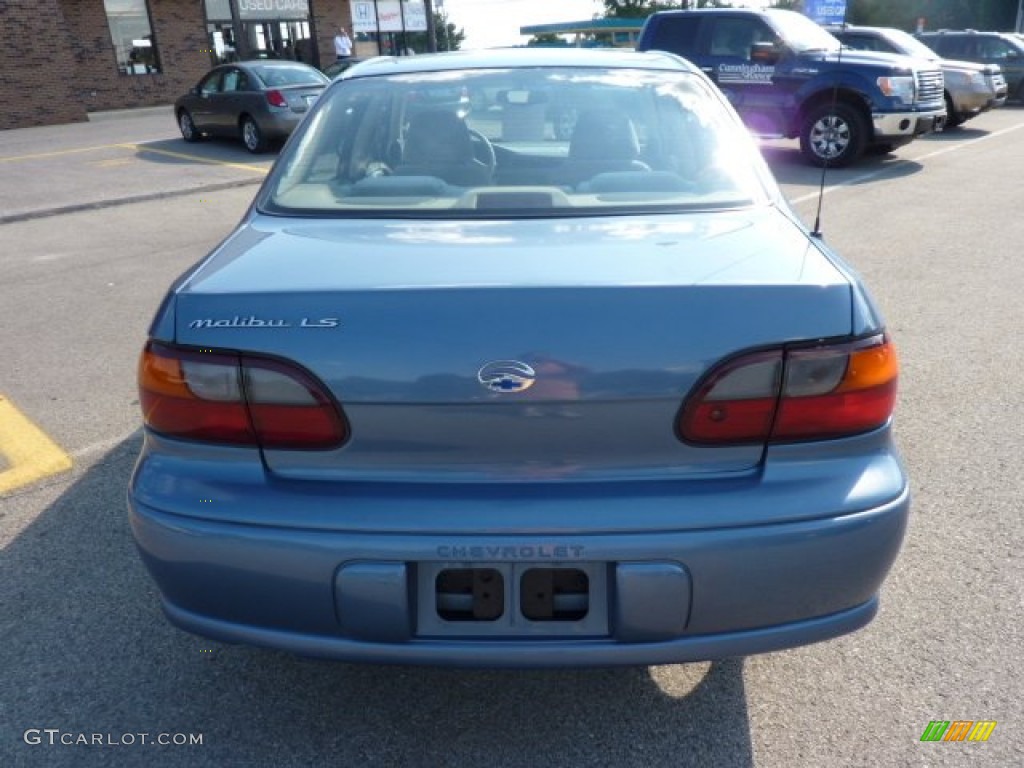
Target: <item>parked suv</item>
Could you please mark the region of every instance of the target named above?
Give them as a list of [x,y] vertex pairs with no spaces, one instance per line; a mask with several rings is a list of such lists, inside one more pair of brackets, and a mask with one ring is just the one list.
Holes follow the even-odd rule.
[[1014,33],[984,32],[971,30],[959,31],[944,30],[935,32],[920,33],[916,37],[941,56],[951,58],[988,64],[996,64],[1001,67],[1008,86],[1009,99],[1024,103],[1024,39]]
[[902,54],[933,61],[940,65],[944,75],[947,116],[946,127],[954,127],[975,116],[1005,103],[1008,91],[1007,84],[999,65],[947,59],[940,58],[934,51],[905,31],[893,28],[844,25],[840,27],[828,27],[829,31],[845,45],[853,49]]

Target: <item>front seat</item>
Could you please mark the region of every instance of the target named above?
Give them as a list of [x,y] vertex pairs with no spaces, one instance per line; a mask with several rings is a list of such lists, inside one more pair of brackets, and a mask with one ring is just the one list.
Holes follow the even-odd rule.
[[639,160],[640,146],[635,128],[629,117],[621,112],[605,109],[580,112],[571,138],[567,160],[559,176],[563,184],[574,187],[600,173],[640,171],[651,171],[650,166]]
[[491,183],[491,169],[475,157],[470,131],[464,121],[453,112],[444,110],[428,110],[413,114],[410,118],[403,144],[401,162],[393,171],[394,175],[413,176],[430,176],[440,178],[450,184],[460,186],[477,186]]

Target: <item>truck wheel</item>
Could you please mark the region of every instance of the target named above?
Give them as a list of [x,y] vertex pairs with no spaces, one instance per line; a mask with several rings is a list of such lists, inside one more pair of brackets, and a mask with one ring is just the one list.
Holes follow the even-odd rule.
[[810,162],[817,166],[844,167],[857,160],[864,151],[867,141],[867,125],[861,114],[856,110],[842,103],[826,104],[812,106],[804,116],[800,134],[801,151]]
[[952,99],[948,93],[945,96],[945,102],[947,115],[944,127],[947,129],[957,127],[963,123],[963,121],[957,113],[956,113]]

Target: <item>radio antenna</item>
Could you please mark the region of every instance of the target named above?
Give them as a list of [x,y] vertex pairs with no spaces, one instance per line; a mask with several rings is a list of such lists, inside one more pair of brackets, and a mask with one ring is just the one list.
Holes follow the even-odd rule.
[[[831,142],[826,144],[826,154],[823,160],[820,177],[819,194],[812,236],[820,239],[822,235],[821,228],[821,216],[827,170],[829,166],[829,149]],[[838,94],[839,82],[837,77],[833,85],[832,100],[832,118],[834,122],[835,111],[838,101]],[[837,67],[841,67],[843,46],[841,43],[837,55]],[[841,30],[846,28],[846,10],[844,6]],[[835,131],[834,124],[830,131]]]

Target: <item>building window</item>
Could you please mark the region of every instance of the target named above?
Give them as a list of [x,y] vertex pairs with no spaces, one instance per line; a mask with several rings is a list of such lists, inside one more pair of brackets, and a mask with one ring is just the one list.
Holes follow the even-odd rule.
[[230,22],[232,19],[230,4],[229,0],[205,0],[205,5],[207,21],[211,22],[216,21],[223,21]]
[[150,20],[148,6],[146,0],[104,0],[104,4],[119,71],[124,74],[135,75],[157,73],[161,71],[159,58]]

